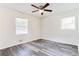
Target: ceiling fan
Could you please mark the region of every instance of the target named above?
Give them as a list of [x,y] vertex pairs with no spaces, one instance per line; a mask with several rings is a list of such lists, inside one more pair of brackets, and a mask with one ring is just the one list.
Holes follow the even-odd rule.
[[43,6],[44,5],[40,5],[39,7],[32,4],[30,5],[36,8],[38,9],[34,11],[31,12],[33,13],[39,11],[41,14],[42,16],[45,10],[47,12],[52,12],[52,10],[48,9],[44,9],[49,6],[49,3],[47,3]]

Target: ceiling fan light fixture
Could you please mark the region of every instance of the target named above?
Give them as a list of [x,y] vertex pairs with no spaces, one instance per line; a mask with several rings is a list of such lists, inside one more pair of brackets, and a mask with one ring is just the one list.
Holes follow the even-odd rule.
[[30,5],[34,7],[38,9],[36,10],[31,12],[35,12],[39,11],[39,14],[40,12],[42,16],[44,12],[52,12],[52,10],[48,9],[44,9],[50,5],[51,4],[47,3],[43,6],[44,5],[40,5],[39,7],[35,5],[32,4]]
[[44,10],[39,10],[40,13],[44,12]]

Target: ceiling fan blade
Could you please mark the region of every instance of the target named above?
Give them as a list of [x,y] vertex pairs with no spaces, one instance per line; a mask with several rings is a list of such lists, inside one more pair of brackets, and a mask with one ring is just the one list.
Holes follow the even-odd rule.
[[43,10],[45,11],[52,12],[52,10],[46,9]]
[[35,12],[40,11],[38,10],[34,10],[36,11],[32,11],[32,13]]
[[38,9],[40,8],[32,4],[30,5]]
[[43,12],[40,14],[43,15]]
[[47,7],[48,5],[49,7],[49,3],[47,3],[40,9],[43,9]]

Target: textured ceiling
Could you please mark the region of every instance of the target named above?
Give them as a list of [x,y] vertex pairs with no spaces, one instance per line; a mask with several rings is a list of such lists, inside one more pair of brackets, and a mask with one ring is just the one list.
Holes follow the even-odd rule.
[[75,8],[78,8],[79,4],[75,3],[50,3],[50,5],[46,8],[48,9],[52,9],[54,11],[50,13],[51,12],[44,12],[44,15],[43,16],[39,14],[41,13],[37,12],[33,13],[31,12],[37,9],[33,7],[32,8],[31,4],[37,5],[38,6],[46,4],[44,3],[4,3],[2,4],[1,2],[0,6],[4,6],[15,10],[29,14],[30,14],[37,17],[45,17],[58,12],[64,11]]

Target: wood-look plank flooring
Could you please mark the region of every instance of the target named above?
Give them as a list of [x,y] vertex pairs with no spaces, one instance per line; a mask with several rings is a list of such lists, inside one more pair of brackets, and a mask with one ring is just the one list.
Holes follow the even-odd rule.
[[3,56],[78,56],[79,55],[78,52],[78,47],[73,45],[65,44],[55,42],[47,40],[39,39],[41,40],[38,40],[26,43],[15,46],[1,50],[0,51],[0,55]]

